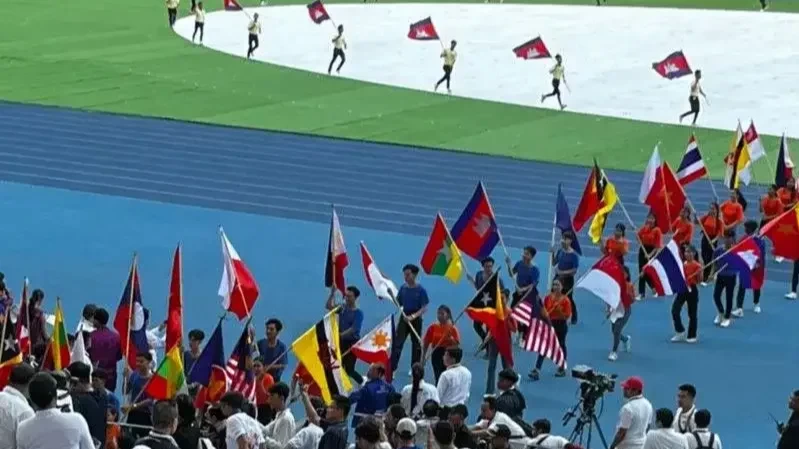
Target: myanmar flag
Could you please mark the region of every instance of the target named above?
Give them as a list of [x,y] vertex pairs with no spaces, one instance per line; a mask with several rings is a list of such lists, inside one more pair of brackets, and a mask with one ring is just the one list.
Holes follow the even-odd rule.
[[456,283],[460,280],[463,270],[463,266],[461,254],[448,230],[443,218],[439,212],[436,218],[431,234],[422,256],[421,265],[426,274],[444,276],[452,282]]
[[71,362],[70,348],[68,342],[68,338],[63,316],[60,300],[56,303],[54,330],[49,349],[44,366],[55,371],[65,369]]
[[181,349],[176,345],[167,353],[156,372],[148,383],[143,392],[155,400],[171,400],[185,388],[186,384],[185,380]]

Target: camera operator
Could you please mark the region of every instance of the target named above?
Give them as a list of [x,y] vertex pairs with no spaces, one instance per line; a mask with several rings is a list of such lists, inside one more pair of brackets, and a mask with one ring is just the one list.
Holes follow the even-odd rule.
[[616,433],[610,449],[642,449],[646,439],[646,433],[652,421],[653,408],[650,402],[643,396],[644,384],[640,377],[633,376],[626,379],[621,385],[626,402],[620,410]]
[[789,409],[793,411],[786,425],[782,423],[778,424],[778,431],[781,435],[777,448],[778,449],[794,449],[799,447],[799,390],[795,390],[789,400]]
[[538,419],[532,425],[534,430],[532,440],[528,448],[535,449],[565,449],[570,446],[570,441],[563,437],[551,435],[551,424],[549,420],[545,419]]

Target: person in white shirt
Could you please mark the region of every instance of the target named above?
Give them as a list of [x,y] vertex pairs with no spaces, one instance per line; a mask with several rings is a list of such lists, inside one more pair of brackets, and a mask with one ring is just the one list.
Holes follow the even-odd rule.
[[696,408],[695,404],[696,390],[694,386],[690,384],[684,384],[678,387],[678,393],[677,397],[678,409],[676,410],[673,428],[678,432],[682,434],[687,434],[696,430],[695,418]]
[[324,432],[316,421],[325,414],[325,405],[322,399],[318,397],[309,397],[307,390],[304,386],[301,391],[301,399],[305,410],[305,414],[307,418],[306,422],[286,444],[283,449],[317,449]]
[[9,383],[0,394],[0,440],[2,447],[10,449],[16,449],[16,436],[18,425],[23,421],[34,416],[34,411],[29,405],[26,397],[28,390],[28,386],[35,373],[35,369],[30,365],[26,363],[20,363],[11,370],[9,377]]
[[226,430],[226,449],[255,449],[260,447],[265,441],[262,434],[262,428],[259,422],[242,411],[245,401],[243,395],[238,392],[229,392],[224,394],[220,401],[220,407],[223,414],[226,418],[225,424]]
[[287,402],[290,392],[290,388],[284,383],[280,382],[270,387],[269,392],[269,405],[275,414],[273,420],[263,428],[263,435],[267,449],[280,449],[284,447],[294,435],[295,431],[295,420],[291,411],[287,406]]
[[[157,327],[149,329],[145,332],[150,350],[149,351],[152,356],[152,368],[155,369],[158,367],[157,360],[157,350],[163,348],[164,348],[166,340],[166,324],[165,322]],[[145,309],[146,313],[146,317],[148,317],[149,313],[148,309]]]
[[684,435],[687,441],[688,449],[723,449],[721,440],[718,434],[713,433],[709,428],[711,420],[711,415],[709,411],[705,409],[699,409],[694,415],[696,428],[693,432]]
[[29,384],[28,388],[30,399],[36,410],[35,415],[19,424],[16,437],[16,449],[91,449],[95,448],[87,423],[81,415],[76,413],[63,413],[56,407],[57,385],[55,380],[49,373],[41,372],[34,375]]
[[472,434],[478,438],[485,438],[491,436],[491,433],[496,431],[499,425],[505,425],[511,432],[510,438],[517,439],[523,438],[526,436],[523,428],[505,413],[497,411],[496,407],[497,401],[495,396],[485,396],[481,408],[481,419],[476,425],[472,427]]
[[672,426],[674,419],[674,414],[669,408],[661,408],[656,411],[656,424],[657,428],[648,432],[646,438],[643,449],[686,449],[688,448],[685,436],[675,430]]
[[529,447],[532,449],[565,449],[570,442],[569,440],[563,437],[550,434],[551,430],[551,424],[549,420],[545,419],[537,419],[532,425],[534,430]]
[[[422,413],[422,407],[427,401],[432,400],[439,403],[439,397],[437,387],[424,381],[424,369],[422,363],[415,363],[412,367],[412,384],[405,386],[401,391],[401,404],[409,417],[419,417]],[[415,391],[415,398],[413,397]]]
[[469,398],[472,378],[471,372],[464,366],[460,364],[463,356],[462,348],[448,348],[444,356],[444,362],[447,367],[439,379],[437,388],[440,406],[444,407],[467,403]]
[[[417,430],[415,440],[416,445],[421,448],[427,447],[433,427],[439,420],[440,406],[439,408],[438,403],[432,400],[428,400],[423,407],[423,417],[416,420]],[[435,449],[435,445],[434,447],[427,449]]]
[[653,408],[650,402],[643,396],[644,384],[640,377],[632,376],[625,380],[621,385],[626,402],[621,408],[615,436],[609,449],[642,449],[646,440],[646,433],[652,421]]

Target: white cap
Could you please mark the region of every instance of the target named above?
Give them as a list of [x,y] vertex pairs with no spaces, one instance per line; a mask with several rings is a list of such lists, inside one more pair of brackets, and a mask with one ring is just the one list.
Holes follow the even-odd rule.
[[417,432],[417,428],[416,424],[412,419],[408,418],[401,418],[397,424],[396,431],[401,437],[406,437],[409,435],[411,437],[415,436]]

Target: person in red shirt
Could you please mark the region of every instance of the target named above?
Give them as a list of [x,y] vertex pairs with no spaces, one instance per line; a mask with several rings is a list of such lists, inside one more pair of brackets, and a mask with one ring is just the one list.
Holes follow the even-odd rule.
[[742,205],[739,201],[739,194],[737,190],[733,190],[730,194],[730,199],[724,202],[720,207],[721,217],[724,227],[724,231],[733,230],[745,220],[744,210]]
[[[544,300],[544,310],[549,318],[565,358],[567,354],[566,343],[566,337],[568,330],[568,323],[572,315],[571,303],[569,297],[563,293],[563,285],[559,279],[555,279],[552,283],[551,290]],[[533,380],[539,380],[540,376],[540,370],[544,361],[544,356],[539,354],[536,362],[535,369],[530,373],[529,377]],[[565,368],[559,368],[555,377],[564,377],[566,374]]]
[[703,274],[701,285],[705,286],[712,273],[712,266],[713,256],[719,236],[720,236],[723,228],[723,224],[721,220],[719,207],[717,202],[714,201],[710,203],[709,210],[698,222],[702,227],[703,233],[701,243],[701,257],[702,261],[705,266]]
[[257,420],[263,425],[269,424],[273,417],[273,413],[269,405],[269,388],[275,383],[273,376],[265,371],[264,360],[262,357],[257,357],[253,362],[253,372],[255,376],[255,393],[257,413]]
[[686,245],[690,245],[692,241],[694,229],[691,213],[691,209],[689,207],[685,207],[681,212],[679,218],[671,225],[674,232],[673,237],[674,241],[678,244],[680,248],[684,248]]
[[760,223],[761,228],[767,223],[782,213],[785,209],[784,205],[777,193],[778,188],[773,183],[769,188],[767,194],[762,197],[760,203],[760,211],[762,215]]
[[629,251],[629,241],[625,238],[626,226],[622,223],[617,223],[614,229],[614,235],[606,240],[602,248],[602,253],[607,256],[610,255],[618,258],[623,265],[624,263],[624,258]]
[[[656,217],[650,212],[647,216],[645,223],[638,231],[638,237],[641,244],[638,254],[638,264],[639,272],[643,271],[643,268],[662,246],[662,239],[663,235],[661,230],[657,226]],[[648,277],[644,276],[640,276],[638,283],[638,294],[635,300],[639,300],[644,297],[646,284],[652,289],[652,284]]]
[[[672,342],[680,342],[685,341],[689,343],[695,343],[697,339],[698,318],[697,320],[699,299],[698,290],[698,284],[703,281],[702,274],[702,266],[696,259],[696,249],[689,245],[684,252],[685,260],[683,264],[688,290],[678,293],[673,302],[671,310],[675,332]],[[687,337],[681,318],[681,312],[684,305],[688,305],[688,315],[689,321]]]
[[623,311],[623,315],[619,317],[614,315],[614,311],[608,309],[607,313],[609,321],[611,322],[611,329],[613,337],[613,343],[612,350],[607,358],[611,361],[616,361],[618,357],[617,352],[621,342],[625,342],[625,352],[631,352],[631,336],[622,333],[629,320],[631,313],[631,306],[634,301],[635,287],[631,281],[629,269],[625,266],[623,266],[626,284],[626,290],[622,292],[619,306]]
[[796,203],[799,198],[797,198],[796,184],[794,179],[792,178],[788,180],[785,186],[778,189],[777,194],[784,207],[784,211],[785,210],[791,209]]

